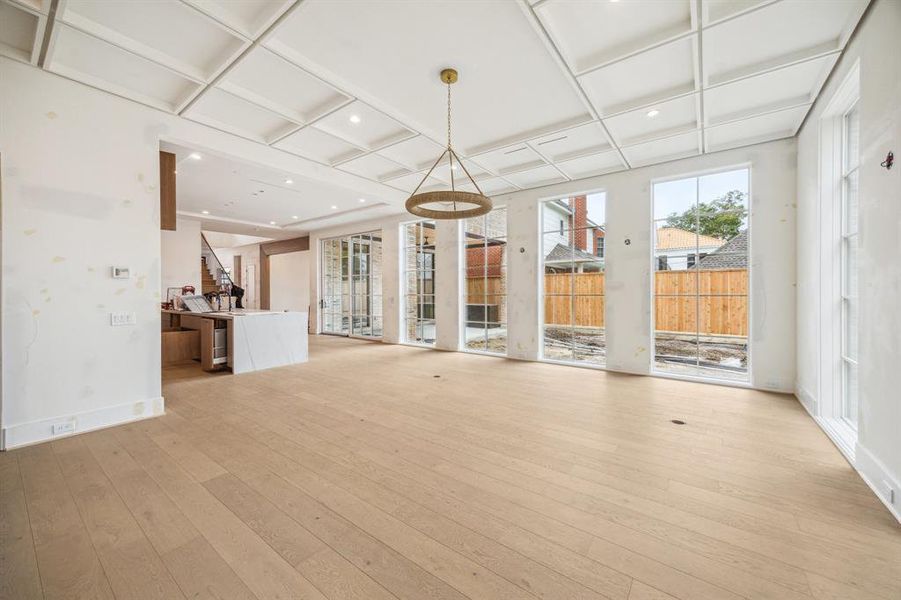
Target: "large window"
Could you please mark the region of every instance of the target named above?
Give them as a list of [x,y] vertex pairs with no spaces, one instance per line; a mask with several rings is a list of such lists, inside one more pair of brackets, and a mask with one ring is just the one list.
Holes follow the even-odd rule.
[[842,366],[841,379],[841,406],[842,416],[853,428],[857,429],[858,399],[858,237],[859,145],[859,112],[857,102],[843,116],[841,223],[841,359]]
[[600,366],[605,364],[606,349],[605,332],[605,264],[604,253],[606,196],[603,192],[544,202],[542,208],[543,310],[542,359]]
[[654,371],[711,378],[747,381],[749,376],[748,328],[749,250],[749,170],[743,169],[658,183],[653,185],[654,246],[653,250],[654,338]]
[[464,221],[464,349],[499,354],[506,354],[507,345],[506,290],[506,208],[498,208],[485,215]]
[[434,221],[422,221],[403,225],[404,301],[404,342],[428,345],[435,345],[435,270],[436,248],[436,225]]
[[323,240],[321,246],[322,273],[321,326],[324,333],[365,337],[381,337],[383,329],[382,306],[382,240],[380,231]]

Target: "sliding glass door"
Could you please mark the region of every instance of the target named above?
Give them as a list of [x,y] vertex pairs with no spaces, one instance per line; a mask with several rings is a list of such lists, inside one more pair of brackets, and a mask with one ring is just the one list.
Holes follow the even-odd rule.
[[322,271],[320,313],[321,332],[328,334],[370,338],[381,338],[383,330],[382,303],[382,237],[380,231],[323,240],[321,255]]

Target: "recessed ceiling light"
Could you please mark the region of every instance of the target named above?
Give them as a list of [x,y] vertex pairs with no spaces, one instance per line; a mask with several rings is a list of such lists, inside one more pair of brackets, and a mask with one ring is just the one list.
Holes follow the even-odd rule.
[[293,184],[293,180],[291,179],[286,179],[285,182],[287,184]]
[[206,215],[210,214],[208,210],[204,210],[203,209],[202,214]]
[[359,201],[361,203],[365,203],[366,201],[366,199],[364,198],[360,198]]
[[270,221],[269,224],[272,225],[276,225],[276,222],[274,221]]
[[200,160],[203,158],[202,157],[199,153],[195,152],[194,152],[190,154],[189,153],[189,158],[193,160]]
[[451,166],[452,170],[457,170],[458,168],[458,166],[456,164]]
[[361,122],[361,118],[358,115],[354,114],[349,117],[349,121],[354,124],[358,124]]
[[299,216],[292,216],[292,219],[296,220],[299,219]]
[[656,117],[659,113],[659,110],[655,109],[651,109],[647,114],[647,117],[652,118]]
[[331,207],[332,210],[337,210],[338,207],[334,205],[332,206]]

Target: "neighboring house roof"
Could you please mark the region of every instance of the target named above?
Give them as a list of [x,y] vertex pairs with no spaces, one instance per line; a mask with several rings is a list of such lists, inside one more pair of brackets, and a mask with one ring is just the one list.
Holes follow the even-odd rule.
[[557,243],[545,257],[545,263],[567,263],[571,261],[577,262],[600,262],[602,259],[590,253],[561,244]]
[[706,248],[717,248],[724,244],[724,240],[710,236],[704,235],[697,235],[693,232],[673,227],[663,227],[656,230],[656,250],[671,250],[684,249],[691,250],[697,247]]
[[740,269],[747,268],[748,264],[748,231],[744,230],[713,252],[700,260],[697,265],[697,268],[706,270],[719,269]]

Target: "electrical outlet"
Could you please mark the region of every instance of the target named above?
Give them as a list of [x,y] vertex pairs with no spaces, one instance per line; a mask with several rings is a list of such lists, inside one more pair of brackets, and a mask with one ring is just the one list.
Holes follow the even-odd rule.
[[127,326],[136,324],[136,314],[133,312],[116,312],[110,313],[110,326]]
[[57,423],[52,426],[52,431],[53,435],[59,435],[69,433],[74,433],[75,429],[75,423],[72,421],[67,421],[65,422]]

